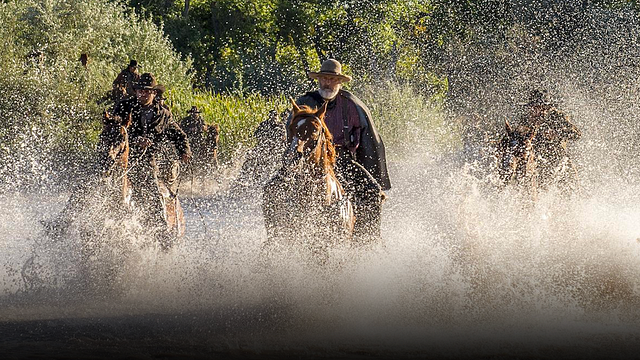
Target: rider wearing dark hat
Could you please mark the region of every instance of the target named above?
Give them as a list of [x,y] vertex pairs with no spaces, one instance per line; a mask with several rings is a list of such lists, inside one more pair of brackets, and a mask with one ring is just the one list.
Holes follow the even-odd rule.
[[336,170],[355,205],[356,219],[356,234],[379,236],[380,216],[381,203],[384,197],[382,190],[389,190],[391,186],[387,170],[384,145],[374,125],[370,111],[355,95],[341,88],[341,84],[351,81],[351,77],[342,73],[342,66],[335,58],[323,61],[319,72],[308,72],[309,78],[318,80],[319,86],[318,90],[307,93],[295,101],[299,105],[305,105],[315,108],[319,107],[327,103],[327,111],[325,115],[325,122],[333,137],[338,155]]
[[130,146],[129,175],[132,181],[132,201],[144,210],[144,220],[147,226],[152,228],[163,246],[170,246],[167,242],[171,241],[172,235],[168,233],[167,221],[164,216],[164,207],[158,185],[158,179],[162,180],[173,195],[177,194],[179,170],[178,158],[185,162],[189,162],[191,158],[190,146],[186,135],[174,121],[170,109],[162,104],[161,97],[165,90],[164,86],[158,83],[152,74],[144,73],[133,85],[137,97],[126,98],[115,105],[114,113],[124,118],[131,115],[132,121],[129,131],[129,140]]
[[140,76],[138,71],[141,67],[136,60],[131,60],[127,67],[120,72],[114,81],[112,85],[112,97],[115,103],[116,102],[123,98],[128,96],[132,97],[135,96],[135,90],[133,87],[133,83],[139,80]]
[[519,122],[537,132],[532,144],[536,153],[537,167],[539,174],[539,184],[541,188],[547,187],[553,182],[560,182],[571,187],[576,187],[575,169],[569,158],[567,148],[569,140],[578,140],[581,136],[581,131],[571,121],[568,115],[558,109],[546,90],[535,89],[530,92],[527,102],[521,103],[525,110]]
[[210,168],[216,168],[218,163],[217,158],[217,151],[219,135],[219,126],[216,124],[207,125],[200,110],[195,105],[187,112],[188,115],[181,120],[180,125],[181,129],[187,134],[193,154],[193,169],[204,175]]

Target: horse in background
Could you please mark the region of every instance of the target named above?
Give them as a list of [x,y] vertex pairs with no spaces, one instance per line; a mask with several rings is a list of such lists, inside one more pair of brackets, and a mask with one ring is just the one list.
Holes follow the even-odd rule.
[[264,186],[274,175],[279,168],[281,157],[287,147],[286,136],[285,120],[290,114],[286,111],[279,115],[276,110],[271,110],[266,119],[259,123],[253,134],[256,142],[255,146],[249,150],[242,165],[238,175],[233,184],[234,190],[241,192],[245,189]]
[[292,99],[293,111],[289,128],[292,140],[284,154],[281,166],[277,173],[263,188],[263,201],[262,208],[268,237],[267,245],[281,240],[284,244],[299,243],[309,248],[317,261],[324,264],[328,257],[328,249],[331,245],[352,240],[355,218],[352,205],[334,172],[336,154],[331,135],[323,120],[326,110],[326,106],[316,110],[306,106],[298,107]]
[[538,185],[538,174],[535,150],[533,146],[533,141],[537,134],[537,130],[526,126],[520,125],[514,128],[505,120],[505,133],[497,145],[497,149],[498,173],[502,186],[514,185],[523,190],[529,195],[530,199],[535,201],[537,199]]
[[217,170],[219,165],[218,156],[218,149],[220,130],[219,124],[213,123],[207,125],[201,112],[196,106],[192,106],[192,108],[188,111],[188,115],[180,121],[180,127],[187,135],[193,155],[189,168],[192,176],[198,175],[203,178]]

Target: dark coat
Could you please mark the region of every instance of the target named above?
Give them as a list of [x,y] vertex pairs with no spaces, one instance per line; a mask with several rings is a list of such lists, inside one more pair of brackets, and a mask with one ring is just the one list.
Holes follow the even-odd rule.
[[[355,160],[363,166],[376,180],[383,190],[389,190],[391,185],[387,168],[386,161],[385,148],[383,142],[376,129],[369,109],[356,96],[345,90],[340,90],[338,96],[342,96],[355,104],[360,118],[361,132],[360,143],[356,151]],[[297,99],[296,103],[299,105],[306,105],[313,108],[317,108],[323,105],[325,101],[317,91],[309,92]]]
[[[186,153],[191,153],[190,146],[185,133],[175,122],[169,109],[157,101],[153,103],[153,115],[149,122],[145,125],[141,118],[141,107],[136,98],[127,98],[117,103],[114,110],[115,114],[124,118],[132,114],[132,122],[129,129],[129,136],[130,142],[134,142],[137,137],[145,137],[151,140],[153,144],[149,150],[153,153],[163,150],[161,147],[169,142],[174,145],[179,157]],[[136,149],[132,147],[132,153]]]

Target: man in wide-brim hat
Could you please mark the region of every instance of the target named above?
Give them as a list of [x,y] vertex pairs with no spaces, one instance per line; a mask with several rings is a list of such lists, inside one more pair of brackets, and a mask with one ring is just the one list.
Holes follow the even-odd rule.
[[143,73],[138,80],[133,83],[133,87],[136,91],[136,95],[138,94],[137,90],[146,90],[155,92],[156,96],[161,96],[166,90],[165,86],[161,84],[158,84],[154,76],[150,73]]
[[332,78],[337,80],[341,82],[348,82],[352,80],[352,77],[342,73],[341,64],[337,60],[333,59],[328,59],[322,62],[321,68],[319,72],[308,72],[309,78],[318,80],[320,78]]
[[[379,237],[380,215],[381,204],[384,197],[383,190],[389,190],[391,186],[387,169],[384,144],[374,125],[370,111],[356,96],[342,88],[342,84],[351,81],[352,77],[343,73],[341,63],[334,59],[328,59],[322,62],[320,70],[316,72],[308,72],[309,78],[318,80],[318,90],[307,93],[295,101],[299,105],[305,105],[315,108],[328,104],[324,120],[333,137],[334,144],[338,155],[336,170],[343,180],[345,189],[354,200],[356,216],[355,236],[361,235]],[[288,134],[288,140],[291,141],[291,134]]]
[[176,235],[171,232],[164,214],[164,205],[158,184],[159,176],[172,194],[177,196],[179,162],[170,155],[175,153],[183,162],[188,163],[191,158],[191,151],[187,136],[175,122],[169,108],[162,104],[161,97],[165,91],[165,87],[157,82],[154,76],[149,73],[144,73],[133,85],[135,92],[135,97],[129,97],[117,103],[114,109],[114,113],[124,118],[131,116],[132,121],[128,131],[130,147],[129,174],[132,186],[132,201],[143,210],[143,224],[150,229],[163,248],[168,248]]

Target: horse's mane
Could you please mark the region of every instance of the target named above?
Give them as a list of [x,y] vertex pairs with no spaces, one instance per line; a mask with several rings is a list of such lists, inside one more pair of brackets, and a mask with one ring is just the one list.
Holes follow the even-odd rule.
[[322,130],[325,140],[323,144],[322,155],[321,160],[324,166],[331,174],[335,176],[333,169],[333,167],[336,161],[336,154],[335,147],[333,144],[333,137],[325,123],[324,120],[325,111],[322,111],[316,108],[312,108],[306,105],[298,106],[298,110],[294,108],[289,126],[289,134],[293,133],[297,127],[297,123],[296,119],[310,116],[319,118],[320,120]]
[[130,115],[124,118],[118,115],[114,114],[110,114],[110,113],[106,111],[104,112],[103,113],[103,125],[119,125],[124,127],[127,128],[131,125],[132,119],[131,113]]

